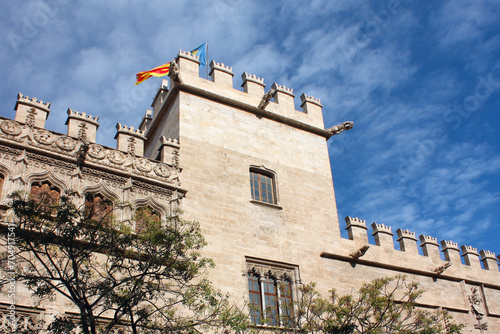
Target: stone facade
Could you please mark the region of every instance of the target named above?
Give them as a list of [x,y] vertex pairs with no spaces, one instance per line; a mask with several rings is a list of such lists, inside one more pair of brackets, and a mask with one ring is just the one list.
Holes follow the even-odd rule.
[[[216,261],[216,267],[208,274],[216,286],[229,293],[238,301],[249,300],[249,276],[262,275],[289,282],[293,294],[298,283],[315,281],[322,292],[335,287],[340,293],[346,293],[372,279],[402,273],[421,283],[426,291],[419,303],[425,309],[447,309],[458,322],[467,323],[466,332],[500,332],[500,291],[498,263],[494,253],[465,246],[423,235],[417,238],[414,232],[399,229],[395,232],[401,250],[395,250],[392,227],[373,222],[375,245],[368,244],[366,220],[346,217],[349,240],[341,237],[327,144],[330,137],[352,127],[352,121],[324,130],[321,101],[304,93],[301,97],[301,110],[296,110],[293,90],[275,83],[266,94],[264,79],[243,73],[243,90],[234,89],[232,67],[211,61],[211,81],[199,77],[199,62],[196,57],[181,51],[176,59],[177,68],[172,73],[169,86],[165,79],[138,128],[117,124],[117,150],[94,143],[99,118],[68,109],[68,135],[58,134],[43,128],[51,105],[19,94],[15,120],[0,118],[0,174],[2,178],[1,209],[8,215],[7,193],[19,189],[28,191],[33,183],[46,181],[60,190],[77,190],[83,203],[85,193],[89,192],[132,204],[132,208],[123,208],[121,218],[132,223],[133,208],[148,205],[167,216],[178,205],[184,210],[184,218],[199,221],[208,245],[203,252]],[[44,320],[69,306],[58,300],[42,307],[33,321]],[[18,304],[29,310],[30,298],[20,296]],[[267,191],[261,187],[261,179],[270,183]],[[2,295],[0,309],[8,300]]]

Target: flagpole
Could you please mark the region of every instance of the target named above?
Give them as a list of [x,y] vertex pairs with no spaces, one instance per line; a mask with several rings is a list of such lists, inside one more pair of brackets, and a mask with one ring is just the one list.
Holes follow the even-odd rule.
[[209,78],[209,61],[208,46],[208,41],[207,39],[206,46],[206,53],[207,63],[206,67],[207,66],[206,70],[207,74],[207,81]]

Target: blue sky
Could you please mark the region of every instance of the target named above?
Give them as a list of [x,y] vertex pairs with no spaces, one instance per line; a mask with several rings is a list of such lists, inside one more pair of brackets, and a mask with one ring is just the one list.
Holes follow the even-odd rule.
[[354,121],[355,128],[329,140],[329,147],[341,226],[345,227],[343,217],[348,215],[392,226],[394,231],[399,227],[424,234],[500,253],[500,143],[499,139],[500,115],[500,1],[458,1],[247,1],[241,0],[199,1],[114,1],[28,0],[21,4],[3,1],[0,7],[0,61],[2,116],[12,117],[16,94],[20,92],[53,103],[46,128],[64,133],[67,107],[101,117],[98,142],[114,147],[115,122],[136,126],[149,105],[162,79],[154,78],[134,87],[135,73],[169,62],[181,50],[189,50],[209,41],[209,58],[233,67],[236,86],[239,90],[241,72],[247,72],[264,78],[268,88],[274,82],[294,89],[297,97],[304,92],[322,100],[326,127],[350,120]]

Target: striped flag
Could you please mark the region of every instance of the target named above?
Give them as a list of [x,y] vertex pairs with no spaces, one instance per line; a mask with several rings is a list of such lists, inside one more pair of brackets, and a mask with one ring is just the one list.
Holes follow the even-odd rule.
[[147,71],[140,72],[136,74],[136,78],[137,80],[135,84],[136,85],[137,85],[143,82],[148,79],[152,76],[161,77],[169,74],[170,67],[170,63],[171,62],[167,63]]

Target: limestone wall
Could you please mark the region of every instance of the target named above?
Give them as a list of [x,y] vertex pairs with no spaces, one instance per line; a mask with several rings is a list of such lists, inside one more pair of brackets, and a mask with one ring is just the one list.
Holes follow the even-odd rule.
[[[420,307],[431,309],[443,308],[449,310],[458,322],[468,322],[468,331],[478,331],[473,307],[482,307],[491,333],[500,332],[500,291],[498,263],[495,253],[444,240],[439,242],[431,236],[416,236],[413,231],[399,229],[393,232],[392,227],[377,223],[371,224],[376,244],[369,244],[367,221],[346,217],[349,240],[341,237],[327,144],[332,131],[324,129],[321,101],[302,93],[299,103],[295,101],[293,90],[275,83],[267,90],[263,79],[247,72],[242,75],[242,90],[234,88],[232,67],[212,61],[210,80],[200,78],[198,58],[180,51],[169,82],[164,81],[138,129],[117,123],[117,150],[94,143],[99,126],[97,117],[68,109],[68,135],[43,129],[51,104],[19,94],[15,120],[0,118],[0,173],[3,177],[0,209],[8,213],[7,194],[15,190],[28,190],[33,181],[48,181],[60,189],[77,191],[83,204],[84,192],[100,192],[113,199],[132,203],[132,208],[149,204],[166,216],[177,204],[183,208],[185,218],[199,221],[208,245],[203,252],[216,261],[216,268],[209,273],[214,284],[243,303],[248,297],[247,275],[250,270],[270,271],[277,268],[293,278],[294,287],[303,282],[316,282],[323,293],[334,287],[341,293],[348,293],[374,278],[406,274],[410,280],[418,281],[426,291],[420,301]],[[274,200],[270,203],[252,198],[250,172],[260,172],[274,181]],[[45,308],[63,312],[67,305],[57,300]],[[27,307],[33,303],[25,290],[18,303]],[[124,208],[120,214],[123,220],[132,220],[132,211]],[[0,312],[7,299],[0,294]]]

